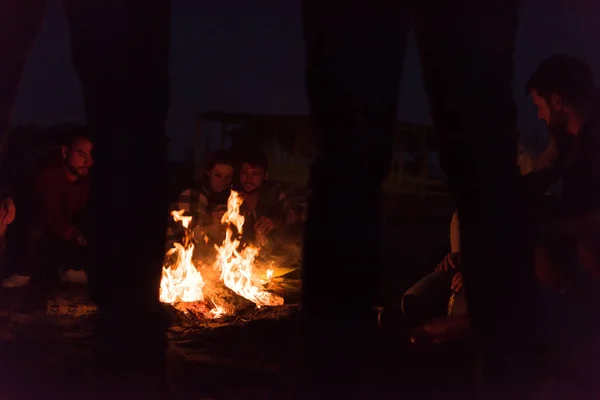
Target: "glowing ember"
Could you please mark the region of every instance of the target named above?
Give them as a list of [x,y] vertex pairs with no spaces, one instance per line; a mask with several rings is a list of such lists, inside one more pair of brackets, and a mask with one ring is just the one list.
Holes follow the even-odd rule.
[[[219,279],[227,287],[237,294],[260,306],[268,306],[283,305],[283,299],[271,293],[266,292],[261,289],[262,284],[259,278],[258,274],[254,274],[254,263],[260,249],[249,245],[241,249],[239,237],[242,231],[245,218],[240,214],[241,198],[237,192],[232,191],[228,201],[227,211],[220,222],[226,226],[226,236],[221,246],[215,246],[217,254],[213,267],[220,275]],[[199,302],[204,300],[202,288],[211,281],[205,282],[192,259],[194,248],[192,241],[192,231],[189,227],[192,217],[183,216],[184,210],[171,212],[175,221],[180,222],[185,229],[185,236],[182,243],[175,243],[174,247],[166,253],[170,258],[175,254],[176,261],[163,268],[160,291],[160,301],[166,303],[173,304],[184,312],[187,308],[186,303]],[[220,301],[210,298],[210,311],[204,314],[210,318],[219,318],[227,313],[225,307],[219,305]],[[273,269],[266,272],[267,282],[273,275]]]

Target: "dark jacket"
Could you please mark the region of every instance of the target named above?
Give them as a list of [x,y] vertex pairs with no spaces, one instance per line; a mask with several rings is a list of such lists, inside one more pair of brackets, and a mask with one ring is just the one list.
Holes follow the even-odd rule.
[[44,228],[50,233],[56,236],[67,239],[76,230],[75,225],[86,209],[90,187],[90,182],[86,177],[75,182],[68,180],[61,157],[57,157],[41,167],[35,175],[32,189],[35,218],[35,224]]

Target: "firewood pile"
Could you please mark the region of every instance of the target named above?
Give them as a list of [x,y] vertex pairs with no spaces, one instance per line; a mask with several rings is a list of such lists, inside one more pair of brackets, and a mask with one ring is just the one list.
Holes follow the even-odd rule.
[[[285,299],[285,306],[260,307],[238,295],[223,285],[218,286],[205,294],[205,300],[201,302],[170,305],[165,304],[165,307],[171,316],[173,324],[169,332],[173,338],[180,337],[210,329],[228,326],[242,326],[252,321],[267,319],[276,320],[285,318],[299,309],[301,281],[282,278],[274,278],[268,284],[268,290],[272,293],[279,295]],[[224,312],[220,316],[211,316],[209,312],[211,308],[210,302],[214,302]]]

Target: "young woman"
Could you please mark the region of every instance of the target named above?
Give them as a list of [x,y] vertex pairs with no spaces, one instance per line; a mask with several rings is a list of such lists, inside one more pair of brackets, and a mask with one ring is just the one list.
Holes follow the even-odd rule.
[[[227,207],[227,201],[230,194],[231,186],[234,175],[234,160],[230,153],[224,150],[219,150],[210,155],[204,169],[203,179],[193,187],[182,191],[176,203],[171,209],[179,211],[183,210],[188,215],[193,216],[194,231],[198,240],[202,240],[205,234],[212,241],[218,242],[221,237],[221,227],[220,220]],[[170,232],[175,233],[177,229],[170,229]]]

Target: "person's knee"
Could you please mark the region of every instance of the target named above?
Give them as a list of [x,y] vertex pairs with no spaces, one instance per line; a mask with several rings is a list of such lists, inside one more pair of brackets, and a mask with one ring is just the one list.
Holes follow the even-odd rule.
[[419,296],[414,293],[407,291],[403,296],[401,300],[401,310],[405,317],[412,318],[417,318],[419,314]]

